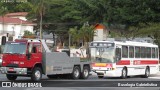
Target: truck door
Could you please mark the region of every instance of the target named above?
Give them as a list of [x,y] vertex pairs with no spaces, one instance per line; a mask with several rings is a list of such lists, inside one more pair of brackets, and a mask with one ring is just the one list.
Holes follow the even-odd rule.
[[28,64],[31,68],[32,67],[37,63],[41,63],[42,59],[42,55],[40,43],[29,43],[28,48],[28,56],[27,54],[28,58],[27,56],[28,62]]

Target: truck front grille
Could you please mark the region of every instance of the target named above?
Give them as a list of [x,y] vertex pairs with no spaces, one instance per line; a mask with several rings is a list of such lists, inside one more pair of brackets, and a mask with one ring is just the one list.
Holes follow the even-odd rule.
[[18,68],[20,66],[17,64],[9,64],[5,67],[14,67]]
[[16,73],[16,71],[7,71],[7,73]]

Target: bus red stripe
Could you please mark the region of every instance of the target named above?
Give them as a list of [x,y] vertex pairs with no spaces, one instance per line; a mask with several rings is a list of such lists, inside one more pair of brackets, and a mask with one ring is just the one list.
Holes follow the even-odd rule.
[[[153,64],[158,64],[160,62],[157,60],[134,60],[133,63],[133,65],[143,65],[148,64],[146,65]],[[130,60],[121,60],[117,62],[116,65],[130,65],[130,63],[131,65]]]
[[160,62],[157,60],[134,60],[133,65],[138,65],[151,64],[158,64]]
[[121,60],[117,62],[116,65],[130,65],[130,60]]

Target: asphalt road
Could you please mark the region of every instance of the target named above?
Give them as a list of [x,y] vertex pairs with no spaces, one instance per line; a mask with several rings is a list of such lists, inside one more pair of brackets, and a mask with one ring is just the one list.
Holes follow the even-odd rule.
[[[126,88],[132,90],[160,90],[160,73],[156,75],[151,75],[151,77],[147,78],[142,78],[139,76],[128,77],[127,79],[113,78],[107,78],[101,79],[97,78],[96,74],[93,73],[89,78],[85,80],[79,79],[80,80],[65,79],[61,78],[55,79],[49,79],[45,76],[44,75],[41,81],[43,88],[13,88],[11,89],[13,90],[31,90],[125,90]],[[151,83],[158,84],[158,87],[134,87],[130,86],[128,87],[118,86],[118,83],[126,84],[127,83],[131,84],[134,83]],[[21,82],[33,82],[30,79],[30,77],[18,77],[16,81]],[[5,75],[1,74],[0,75],[0,81],[8,81]],[[6,90],[11,88],[0,88],[0,90]],[[45,87],[43,86],[47,86],[48,85],[52,87]]]
[[[44,75],[42,77],[42,81],[160,81],[160,72],[154,75],[152,75],[148,78],[142,78],[139,76],[133,76],[129,77],[126,79],[122,79],[118,77],[113,78],[111,77],[106,77],[102,79],[99,79],[95,73],[91,73],[91,74],[88,79],[84,80],[81,79],[75,80],[64,78],[60,78],[48,79],[48,77]],[[24,77],[20,76],[15,80],[18,81],[31,81],[30,78],[31,77]],[[6,75],[0,73],[0,81],[9,81],[6,77]]]

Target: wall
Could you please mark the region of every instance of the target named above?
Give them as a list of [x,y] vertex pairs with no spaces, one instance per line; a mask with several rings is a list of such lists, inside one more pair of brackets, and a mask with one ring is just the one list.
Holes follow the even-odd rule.
[[[11,24],[11,23],[9,23],[4,25],[4,31],[2,30],[3,29],[2,24],[0,24],[0,45],[1,45],[1,38],[2,36],[6,36],[8,32],[9,33],[9,36],[13,36],[13,39],[15,39],[18,38],[19,36],[22,36],[24,33],[25,30],[27,30],[33,33],[33,26],[32,25],[20,25],[20,24]],[[13,35],[14,35],[14,36]]]
[[103,29],[96,29],[95,31],[95,35],[93,40],[96,41],[100,41],[108,39],[107,38],[107,30]]

